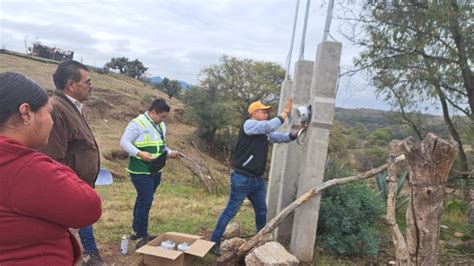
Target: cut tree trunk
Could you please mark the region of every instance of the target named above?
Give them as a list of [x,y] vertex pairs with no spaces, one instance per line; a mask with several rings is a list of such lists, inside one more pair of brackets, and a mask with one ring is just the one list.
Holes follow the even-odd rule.
[[410,205],[407,211],[407,243],[410,260],[409,265],[437,265],[437,259],[438,243],[440,232],[440,223],[443,206],[445,187],[448,174],[458,150],[454,143],[439,138],[435,135],[430,133],[422,142],[418,141],[411,137],[405,140],[399,144],[400,150],[406,155],[408,168],[410,175],[409,185],[410,189]]

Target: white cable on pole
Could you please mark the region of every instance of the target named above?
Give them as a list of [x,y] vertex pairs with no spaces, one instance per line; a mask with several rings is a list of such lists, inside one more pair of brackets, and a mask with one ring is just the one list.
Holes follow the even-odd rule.
[[310,4],[311,0],[307,0],[306,10],[305,15],[304,24],[303,28],[302,37],[300,49],[299,60],[303,60],[304,58],[304,52],[305,40],[307,25],[309,14]]
[[328,11],[327,13],[325,25],[323,37],[323,42],[327,40],[330,29],[330,27],[332,19],[333,10],[334,4],[334,0],[330,0],[328,6]]
[[297,20],[299,8],[299,4],[300,0],[297,0],[295,12],[293,28],[290,46],[287,57],[286,63],[286,67],[285,80],[289,79],[289,72],[291,61],[292,54],[294,41],[296,25],[297,25]]

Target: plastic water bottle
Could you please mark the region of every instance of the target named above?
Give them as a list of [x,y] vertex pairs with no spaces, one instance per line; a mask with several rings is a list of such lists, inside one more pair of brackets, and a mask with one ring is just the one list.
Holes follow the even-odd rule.
[[124,255],[128,253],[128,239],[127,235],[123,235],[121,239],[120,250],[121,254]]

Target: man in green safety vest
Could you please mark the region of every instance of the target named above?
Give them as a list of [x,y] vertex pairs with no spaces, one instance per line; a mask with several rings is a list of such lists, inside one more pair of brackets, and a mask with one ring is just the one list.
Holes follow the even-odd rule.
[[161,174],[165,164],[166,158],[175,158],[179,155],[177,151],[173,151],[165,144],[166,128],[164,120],[168,116],[170,109],[164,99],[156,99],[152,103],[148,111],[142,114],[130,121],[123,134],[120,141],[120,145],[129,155],[129,163],[126,170],[129,172],[132,182],[137,192],[136,200],[133,211],[133,231],[130,239],[137,240],[136,245],[136,249],[142,246],[157,236],[148,235],[148,225],[149,213],[152,203],[154,194],[161,181]]

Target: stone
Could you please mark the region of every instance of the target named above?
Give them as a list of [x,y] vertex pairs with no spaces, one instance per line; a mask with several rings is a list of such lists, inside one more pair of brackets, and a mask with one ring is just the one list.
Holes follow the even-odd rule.
[[456,249],[457,248],[461,247],[463,244],[464,243],[460,240],[458,239],[454,239],[452,240],[446,241],[445,244],[447,247]]
[[470,240],[465,242],[464,243],[464,250],[470,253],[473,253],[474,251],[474,240]]
[[231,224],[228,224],[223,235],[224,238],[226,239],[230,239],[236,237],[240,237],[240,228],[238,224],[234,223],[229,223]]
[[300,264],[296,257],[291,254],[278,242],[273,241],[265,244],[252,250],[245,258],[245,264],[249,266],[295,266]]
[[448,187],[445,188],[445,193],[448,194],[453,194],[456,190],[456,189]]
[[225,240],[221,243],[220,248],[219,247],[221,256],[223,256],[228,253],[234,250],[239,248],[242,244],[246,242],[244,239],[237,237],[233,237],[235,238]]
[[262,242],[267,242],[274,241],[274,238],[272,233],[268,233],[264,235],[263,235],[261,240],[259,241]]

